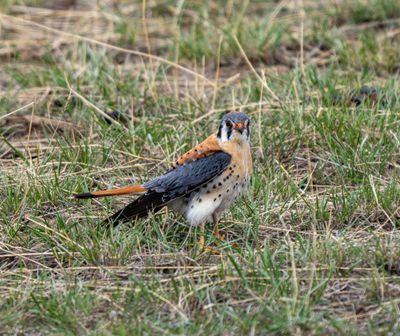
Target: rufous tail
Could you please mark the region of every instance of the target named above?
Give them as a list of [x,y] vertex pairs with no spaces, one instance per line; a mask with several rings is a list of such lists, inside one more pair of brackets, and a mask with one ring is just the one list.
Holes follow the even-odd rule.
[[134,185],[130,186],[116,189],[104,190],[92,192],[83,193],[74,195],[74,198],[80,199],[95,198],[109,196],[123,195],[130,194],[134,194],[146,192],[147,190],[144,186],[140,185]]

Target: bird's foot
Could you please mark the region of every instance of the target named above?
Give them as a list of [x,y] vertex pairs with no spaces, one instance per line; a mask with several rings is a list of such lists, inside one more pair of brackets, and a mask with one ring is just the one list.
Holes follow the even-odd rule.
[[205,246],[205,237],[201,235],[197,243],[197,251],[199,251],[201,253],[205,252],[208,253],[216,255],[220,255],[221,254],[220,251],[215,248],[211,246]]
[[221,241],[225,241],[225,233],[221,233],[218,231],[214,231],[214,235],[216,239]]
[[205,247],[204,251],[207,253],[214,255],[221,255],[221,251],[220,251],[214,247],[210,246],[206,246],[208,247]]
[[240,249],[239,245],[237,243],[233,242],[228,242],[230,241],[226,239],[226,234],[222,232],[222,233],[216,231],[215,230],[214,235],[217,241],[217,244],[222,243],[229,243],[232,247],[236,249]]
[[[214,233],[214,238],[215,236],[216,240],[214,243],[215,246],[205,246],[205,236],[201,235],[197,243],[197,249],[200,253],[204,252],[209,253],[215,255],[221,255],[221,250],[217,249],[221,243],[225,243],[227,242],[225,233],[221,233],[216,231]],[[239,246],[235,243],[230,244],[235,248],[239,248]]]

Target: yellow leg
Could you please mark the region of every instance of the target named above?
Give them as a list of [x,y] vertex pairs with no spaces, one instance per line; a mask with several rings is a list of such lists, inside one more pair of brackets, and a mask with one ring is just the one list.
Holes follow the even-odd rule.
[[213,215],[214,231],[214,237],[215,235],[216,239],[220,240],[224,240],[225,239],[225,235],[224,234],[220,235],[219,230],[219,226],[218,228],[219,221],[216,215]]
[[201,230],[200,235],[197,245],[198,243],[197,247],[199,252],[207,252],[213,254],[218,255],[221,253],[215,249],[214,248],[209,246],[205,246],[205,224],[203,224],[200,226]]
[[201,231],[200,236],[198,242],[198,251],[202,251],[204,249],[205,239],[205,235],[204,237],[205,231],[205,224],[202,224],[201,227]]
[[[225,241],[225,234],[220,234],[218,225],[219,221],[217,216],[213,215],[214,231],[214,236],[215,236],[217,240]],[[239,247],[236,243],[232,243],[232,244],[235,248],[239,248]]]

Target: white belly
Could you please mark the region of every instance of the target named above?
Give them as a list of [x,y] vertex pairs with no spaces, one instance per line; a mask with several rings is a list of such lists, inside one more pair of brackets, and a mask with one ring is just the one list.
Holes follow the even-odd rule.
[[201,224],[212,220],[212,215],[221,204],[221,200],[214,201],[214,198],[207,197],[203,197],[201,204],[194,198],[192,202],[190,202],[187,208],[186,214],[186,218],[188,222],[191,226],[196,226]]

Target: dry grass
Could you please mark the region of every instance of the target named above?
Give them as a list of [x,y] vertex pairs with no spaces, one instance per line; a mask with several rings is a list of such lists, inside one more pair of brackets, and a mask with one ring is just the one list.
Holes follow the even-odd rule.
[[[399,330],[400,255],[399,124],[398,82],[399,60],[400,5],[395,0],[243,2],[159,1],[28,1],[8,0],[0,6],[0,168],[0,270],[0,330],[7,334],[262,334],[397,334]],[[228,110],[245,110],[252,119],[255,172],[250,197],[237,204],[222,222],[229,241],[218,244],[221,254],[215,257],[195,250],[199,230],[186,227],[182,219],[165,212],[139,222],[112,229],[101,228],[101,219],[130,199],[78,202],[70,198],[71,193],[143,181],[163,171],[182,152],[215,130],[221,115]],[[358,92],[365,85],[379,89],[376,96]],[[206,242],[215,245],[210,227]]]

